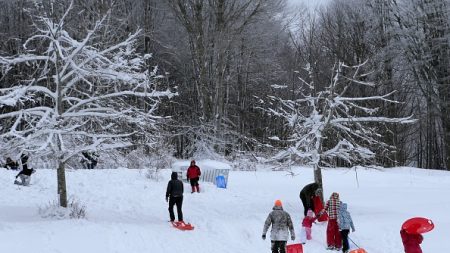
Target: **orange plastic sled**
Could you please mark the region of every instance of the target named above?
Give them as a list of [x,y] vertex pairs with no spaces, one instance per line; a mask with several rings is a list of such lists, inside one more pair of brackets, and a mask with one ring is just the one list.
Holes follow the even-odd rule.
[[357,249],[349,251],[349,253],[367,253],[364,249],[360,248],[358,249]]

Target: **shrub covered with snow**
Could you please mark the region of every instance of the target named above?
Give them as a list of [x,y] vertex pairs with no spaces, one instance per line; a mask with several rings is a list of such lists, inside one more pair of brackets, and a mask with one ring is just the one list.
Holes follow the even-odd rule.
[[58,201],[52,201],[47,204],[43,206],[39,207],[39,213],[42,218],[59,219],[82,219],[86,218],[86,206],[77,200],[73,198],[69,199],[69,203],[67,208],[61,207]]

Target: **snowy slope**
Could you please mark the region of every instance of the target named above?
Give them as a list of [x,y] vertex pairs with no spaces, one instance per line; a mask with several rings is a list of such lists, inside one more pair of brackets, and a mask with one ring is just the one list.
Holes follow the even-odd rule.
[[[284,207],[292,216],[297,234],[300,230],[302,207],[298,195],[303,185],[312,182],[313,177],[311,168],[299,168],[296,177],[288,176],[286,172],[259,171],[255,172],[231,172],[228,190],[217,189],[211,184],[202,184],[202,194],[190,194],[189,186],[185,184],[184,214],[186,220],[192,222],[196,227],[194,231],[184,232],[169,227],[167,207],[164,197],[167,181],[155,182],[144,177],[145,171],[120,169],[116,170],[67,171],[68,192],[87,206],[88,219],[82,220],[53,220],[40,218],[37,208],[56,199],[56,170],[39,170],[33,177],[31,187],[21,187],[12,184],[16,172],[1,170],[0,175],[0,252],[21,253],[77,253],[81,252],[110,253],[174,252],[197,253],[223,253],[234,252],[251,253],[270,252],[270,242],[261,240],[261,233],[264,221],[271,209],[274,201],[279,198],[283,201]],[[355,172],[347,170],[324,170],[325,197],[329,196],[333,190],[339,192],[342,200],[348,203],[357,231],[349,236],[370,253],[399,253],[403,252],[398,230],[405,219],[415,216],[430,217],[436,224],[435,230],[426,234],[422,247],[425,252],[446,252],[450,247],[448,243],[442,241],[450,235],[450,173],[409,168],[395,168],[386,171],[358,169],[359,189],[355,177]],[[331,252],[325,250],[325,224],[313,225],[313,240],[305,245],[305,253]],[[170,171],[163,171],[163,178],[168,180]],[[202,163],[211,166],[212,161]]]

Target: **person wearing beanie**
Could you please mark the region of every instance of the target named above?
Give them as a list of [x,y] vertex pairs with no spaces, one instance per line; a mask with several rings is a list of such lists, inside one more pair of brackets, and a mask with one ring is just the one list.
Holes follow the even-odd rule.
[[312,238],[311,234],[312,230],[312,225],[317,218],[318,217],[315,217],[314,213],[310,208],[307,212],[307,214],[304,218],[302,222],[302,227],[301,236],[300,240],[302,244],[306,244],[306,240],[311,240]]
[[295,233],[291,217],[287,212],[283,210],[282,203],[280,200],[276,200],[274,206],[268,216],[265,222],[262,235],[262,239],[265,240],[266,238],[266,234],[270,226],[272,226],[271,231],[271,253],[286,253],[286,245],[290,232],[291,240],[295,240]]
[[198,193],[200,192],[199,183],[199,178],[201,174],[201,170],[200,169],[196,164],[195,160],[192,160],[189,167],[187,171],[187,180],[190,181],[191,186],[192,188],[192,192],[190,193],[193,193],[197,191]]
[[173,210],[175,204],[177,208],[178,220],[180,222],[184,221],[183,220],[182,208],[184,187],[182,182],[178,179],[178,173],[176,172],[172,172],[171,176],[171,180],[168,182],[166,194],[166,200],[169,204],[169,209],[168,207],[170,217],[170,221],[173,222],[175,219],[174,211]]

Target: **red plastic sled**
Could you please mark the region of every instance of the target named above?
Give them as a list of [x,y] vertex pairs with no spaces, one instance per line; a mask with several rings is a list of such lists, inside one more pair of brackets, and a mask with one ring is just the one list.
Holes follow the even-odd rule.
[[[324,210],[324,207],[322,202],[319,196],[315,196],[313,197],[314,209],[315,209],[314,212],[316,216],[317,217],[320,212]],[[325,212],[323,212],[322,215],[319,216],[317,220],[320,222],[323,222],[328,220],[328,214]]]
[[367,253],[364,249],[360,248],[358,249],[357,249],[349,251],[349,253]]
[[193,227],[190,223],[185,223],[181,221],[182,222],[179,221],[175,222],[171,222],[173,226],[174,227],[180,230],[186,231],[187,230],[192,230],[194,229],[194,225]]
[[412,234],[420,234],[428,232],[434,229],[434,223],[429,219],[421,217],[415,217],[405,221],[402,226],[402,230],[403,228],[407,233]]
[[297,244],[293,244],[289,245],[286,246],[286,252],[289,253],[303,253],[303,249],[302,244],[298,243]]

